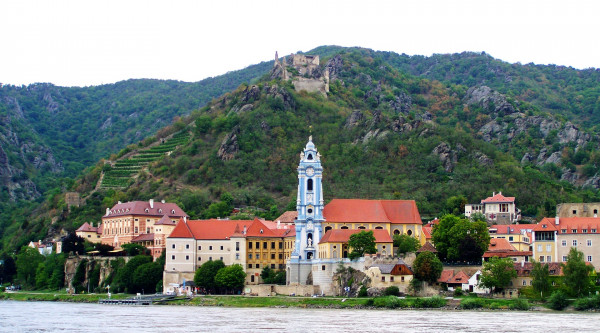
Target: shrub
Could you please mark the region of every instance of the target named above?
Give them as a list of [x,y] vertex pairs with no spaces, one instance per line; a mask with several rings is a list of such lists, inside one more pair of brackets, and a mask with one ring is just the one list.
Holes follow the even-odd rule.
[[485,303],[486,302],[482,299],[476,298],[470,298],[466,299],[463,299],[460,304],[461,309],[476,309],[484,307]]
[[391,308],[391,309],[395,308],[400,307],[400,303],[401,303],[399,298],[395,296],[387,296],[385,297],[379,297],[374,299],[374,306],[379,307]]
[[398,296],[400,295],[399,288],[396,286],[390,286],[386,288],[383,293],[384,296]]
[[439,296],[434,296],[430,298],[418,298],[414,300],[413,306],[416,308],[438,308],[442,307],[446,305],[446,300],[443,298]]
[[363,285],[362,285],[359,290],[357,296],[360,297],[366,297],[368,296],[368,292],[366,287]]
[[575,301],[573,305],[574,305],[575,310],[581,311],[585,310],[596,309],[600,309],[600,295],[597,295],[592,297],[586,298],[582,298]]
[[371,298],[370,298],[366,300],[364,305],[367,306],[374,306],[374,300]]
[[562,291],[558,290],[558,291],[553,292],[548,301],[549,307],[555,310],[562,310],[569,305],[569,301],[568,301],[566,296]]
[[513,310],[525,310],[523,311],[529,310],[530,306],[530,305],[527,300],[523,299],[516,299],[514,302],[509,305],[509,308]]
[[457,297],[459,296],[463,296],[463,293],[462,288],[459,287],[454,290],[453,296]]

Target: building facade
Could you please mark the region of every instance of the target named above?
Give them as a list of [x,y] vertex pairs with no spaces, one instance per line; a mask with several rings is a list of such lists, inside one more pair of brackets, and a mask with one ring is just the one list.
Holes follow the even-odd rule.
[[480,213],[484,215],[488,221],[490,221],[496,224],[509,224],[517,222],[521,219],[521,213],[515,204],[515,197],[506,197],[502,195],[502,192],[496,193],[494,192],[492,196],[482,200],[479,204],[469,204],[465,205],[465,215],[468,219],[473,213]]
[[102,227],[101,225],[98,227],[94,227],[93,224],[88,224],[90,223],[86,222],[75,231],[76,235],[92,243],[97,243],[101,242],[102,231]]
[[148,201],[137,201],[122,203],[120,202],[111,208],[107,208],[106,213],[102,218],[102,229],[101,242],[119,249],[121,245],[135,241],[146,244],[150,250],[152,255],[155,259],[159,257],[165,248],[165,241],[167,236],[173,231],[178,220],[182,218],[188,218],[188,216],[176,203],[155,202],[151,199]]

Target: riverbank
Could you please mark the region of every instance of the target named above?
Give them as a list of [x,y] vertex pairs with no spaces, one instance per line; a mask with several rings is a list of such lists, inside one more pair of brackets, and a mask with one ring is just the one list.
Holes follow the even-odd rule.
[[[500,310],[535,310],[540,311],[547,310],[544,306],[521,299],[456,298],[447,299],[439,297],[419,298],[414,297],[400,298],[393,296],[370,298],[315,297],[272,296],[268,297],[245,296],[207,295],[208,296],[184,297],[175,298],[169,301],[155,304],[163,304],[187,306],[235,307],[244,308],[270,307],[283,308],[319,308],[342,309],[434,309],[457,310],[466,309],[470,310],[477,309]],[[107,298],[107,294],[81,294],[71,295],[66,293],[40,292],[33,292],[21,291],[19,292],[8,292],[0,293],[0,300],[35,301],[94,303]],[[477,307],[462,308],[461,303],[466,299],[468,304],[473,299],[477,300]],[[135,297],[135,295],[127,294],[113,294],[111,299],[126,299]]]

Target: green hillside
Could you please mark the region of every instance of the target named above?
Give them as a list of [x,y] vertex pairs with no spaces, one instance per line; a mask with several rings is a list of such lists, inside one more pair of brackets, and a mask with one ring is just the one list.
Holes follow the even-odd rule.
[[[322,156],[325,198],[399,198],[416,200],[422,216],[430,219],[454,208],[451,197],[464,196],[470,202],[476,202],[497,190],[517,198],[517,204],[528,217],[552,216],[557,202],[600,201],[594,181],[600,160],[595,126],[587,117],[572,118],[575,109],[550,109],[541,101],[555,98],[550,96],[525,101],[519,93],[496,87],[498,80],[476,81],[473,86],[461,79],[446,79],[447,71],[425,75],[403,68],[410,65],[405,56],[367,50],[321,47],[313,52],[321,55],[321,71],[328,70],[330,77],[330,91],[326,97],[318,93],[296,92],[291,82],[265,76],[254,84],[243,84],[158,132],[155,136],[128,146],[106,164],[102,161],[90,167],[67,189],[79,192],[86,198],[86,205],[67,211],[62,190],[48,191],[43,205],[22,207],[4,216],[1,227],[4,249],[16,247],[26,241],[73,230],[85,221],[98,221],[104,210],[118,201],[160,199],[177,202],[193,218],[225,216],[230,198],[236,207],[250,207],[245,212],[272,218],[295,205],[299,153],[310,135]],[[512,79],[531,82],[527,66],[505,64],[484,55],[475,56],[474,67],[480,57],[518,70]],[[581,86],[592,91],[598,87],[599,81],[593,76]],[[580,76],[588,72],[568,69]],[[538,86],[540,94],[552,91]],[[426,69],[430,58],[422,58]],[[571,92],[560,92],[569,99]],[[95,190],[102,176],[101,187]],[[542,69],[554,73],[551,67]]]

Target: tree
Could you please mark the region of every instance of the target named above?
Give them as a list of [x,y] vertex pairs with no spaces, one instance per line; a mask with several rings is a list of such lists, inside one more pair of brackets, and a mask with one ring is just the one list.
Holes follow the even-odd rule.
[[138,255],[129,260],[123,267],[119,268],[115,277],[113,281],[113,287],[118,291],[123,291],[131,293],[137,291],[135,284],[133,280],[133,276],[135,271],[138,267],[148,263],[152,262],[152,257],[144,255]]
[[70,233],[69,235],[65,237],[62,241],[62,251],[65,253],[83,254],[85,253],[85,240],[81,237],[78,236],[74,233]]
[[36,280],[36,272],[40,263],[44,262],[44,257],[40,254],[38,250],[27,246],[23,246],[17,256],[16,264],[17,272],[17,278],[20,283],[24,285],[32,287],[35,286]]
[[228,266],[219,270],[215,277],[215,281],[217,286],[230,290],[239,290],[244,287],[246,275],[244,271],[242,266],[238,264],[233,264],[235,265]]
[[263,281],[263,283],[268,284],[275,284],[284,285],[286,282],[286,276],[285,271],[276,271],[267,266],[265,266],[262,270],[260,275]]
[[442,262],[439,259],[434,253],[430,252],[423,252],[418,254],[413,264],[414,278],[420,281],[424,281],[430,283],[434,283],[438,280],[441,275],[443,268]]
[[205,262],[195,271],[194,281],[197,286],[203,288],[207,290],[215,290],[217,286],[215,282],[215,277],[220,269],[225,267],[223,261],[219,260]]
[[419,248],[420,244],[419,240],[416,238],[408,235],[402,234],[404,235],[394,235],[393,240],[394,246],[397,250],[397,256],[403,255],[410,252],[415,252]]
[[440,223],[434,226],[432,236],[432,240],[438,252],[440,259],[449,261],[470,260],[478,260],[489,247],[490,238],[486,223],[481,221],[472,222],[467,219],[449,214],[444,216],[440,219]]
[[366,253],[373,254],[377,252],[373,231],[363,231],[351,235],[348,244],[351,249],[352,247],[352,252],[348,255],[351,260],[361,257]]
[[543,298],[545,293],[549,292],[551,288],[551,283],[549,273],[549,268],[547,264],[543,264],[539,262],[533,261],[533,267],[531,272],[532,282],[533,289],[537,292],[539,292],[541,297]]
[[127,254],[129,256],[145,255],[149,254],[149,252],[147,248],[140,244],[132,243],[125,243],[127,244],[122,244],[121,247]]
[[504,258],[492,257],[489,261],[484,263],[481,276],[480,285],[486,288],[490,288],[494,293],[501,290],[509,285],[512,279],[518,277],[514,265],[512,258]]
[[569,252],[566,263],[562,265],[564,277],[562,278],[567,289],[572,296],[579,297],[587,295],[593,286],[589,275],[593,270],[593,266],[586,264],[583,257],[584,256],[583,252],[577,250],[576,248],[572,247]]
[[133,290],[130,292],[134,292],[153,293],[156,289],[157,283],[162,279],[163,271],[163,267],[159,263],[155,262],[151,262],[138,266],[135,270],[132,277],[133,285]]
[[459,196],[452,196],[446,200],[445,209],[446,212],[457,216],[463,214],[464,214],[464,208],[467,203],[468,202],[466,197],[462,195],[457,195]]
[[5,282],[12,282],[13,278],[17,271],[15,261],[13,257],[5,253],[4,252],[0,258],[1,262],[0,267],[0,281]]

